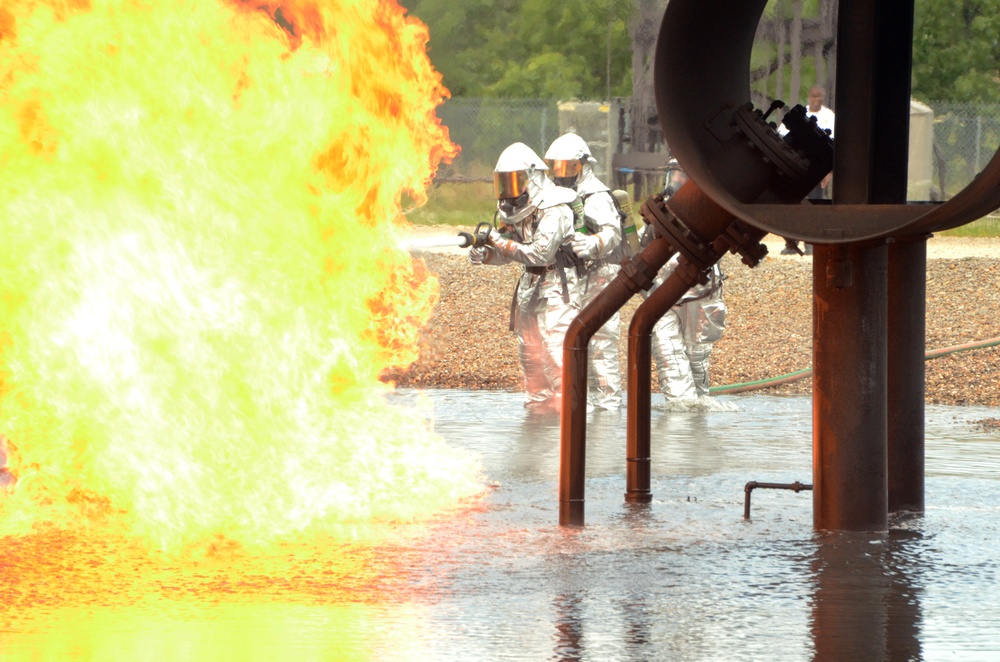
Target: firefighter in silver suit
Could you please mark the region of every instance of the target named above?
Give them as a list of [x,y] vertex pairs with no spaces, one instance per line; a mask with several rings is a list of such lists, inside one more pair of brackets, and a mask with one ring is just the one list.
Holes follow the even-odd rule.
[[[576,133],[567,133],[558,137],[546,151],[545,158],[554,183],[572,189],[580,196],[575,207],[575,229],[571,244],[572,250],[583,263],[580,293],[580,308],[586,307],[617,275],[623,258],[621,217],[610,190],[594,174],[592,164],[596,163],[586,142]],[[588,355],[590,380],[588,402],[592,407],[613,410],[620,408],[622,383],[618,347],[620,332],[620,314],[617,312],[594,334],[590,342]]]
[[573,215],[571,204],[577,195],[573,191],[556,185],[548,178],[544,161],[524,143],[514,143],[502,152],[495,167],[494,182],[497,205],[495,229],[491,230],[488,246],[470,248],[469,257],[473,264],[501,265],[516,261],[524,266],[511,305],[511,328],[516,332],[519,343],[519,355],[524,381],[526,407],[546,411],[559,411],[561,391],[563,341],[568,327],[579,311],[577,289],[580,283],[568,248],[563,248],[573,234]]
[[[710,271],[707,284],[694,286],[655,325],[652,332],[652,353],[655,361],[659,386],[667,401],[709,396],[710,383],[709,374],[711,353],[715,342],[723,335],[727,310],[723,297],[723,276],[717,263]],[[675,255],[658,273],[653,289],[667,279],[677,266],[679,256]]]
[[[652,330],[652,353],[655,361],[660,389],[667,401],[692,399],[709,395],[709,379],[710,357],[714,343],[721,338],[725,328],[726,307],[723,296],[723,273],[716,263],[711,269],[706,284],[692,287],[657,323]],[[663,195],[668,199],[688,179],[674,159],[668,165],[668,176]],[[679,262],[676,254],[659,270],[650,293],[670,276]],[[647,226],[643,235],[643,244],[648,244],[652,237],[652,226]]]

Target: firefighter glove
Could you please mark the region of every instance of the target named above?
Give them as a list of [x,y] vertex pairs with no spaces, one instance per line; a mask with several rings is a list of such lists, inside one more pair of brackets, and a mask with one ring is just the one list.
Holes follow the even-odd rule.
[[469,259],[472,264],[476,265],[480,265],[484,263],[486,251],[486,247],[474,247],[469,250]]
[[600,237],[596,235],[587,235],[577,232],[575,232],[571,240],[571,248],[576,255],[583,259],[596,259],[598,256],[603,243]]

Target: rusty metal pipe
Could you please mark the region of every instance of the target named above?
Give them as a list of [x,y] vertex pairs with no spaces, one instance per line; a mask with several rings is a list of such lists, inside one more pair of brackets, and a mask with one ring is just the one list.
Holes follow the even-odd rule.
[[[710,242],[732,231],[733,216],[702,192],[694,182],[688,181],[670,200],[669,205],[659,196],[654,196],[643,203],[641,212],[646,222],[657,228],[657,237],[636,257],[625,262],[619,274],[571,323],[564,339],[560,433],[560,525],[582,526],[584,522],[584,498],[587,396],[588,382],[588,347],[592,337],[637,291],[650,289],[657,272],[677,251],[676,244],[688,258],[705,271],[722,257]],[[754,243],[745,233],[735,232],[723,245]],[[629,475],[635,481],[634,470],[646,470],[646,489],[648,493],[648,462],[630,463]],[[649,375],[646,367],[645,426],[649,427]],[[684,219],[697,219],[699,232],[695,235]],[[691,277],[665,312],[694,282]],[[630,378],[628,398],[638,382]],[[743,252],[753,256],[753,247],[742,247]],[[629,457],[639,457],[637,449],[630,449]],[[646,357],[650,353],[647,332]],[[750,230],[750,234],[760,239],[755,230]],[[630,358],[630,372],[636,362]],[[648,460],[648,442],[645,456]],[[635,500],[643,501],[640,494]]]
[[[641,216],[654,228],[657,239],[632,260],[624,262],[619,275],[572,321],[564,340],[560,442],[560,525],[583,525],[584,501],[588,343],[595,332],[640,289],[650,290],[657,272],[676,251],[687,261],[688,285],[681,293],[663,294],[663,302],[673,305],[695,280],[714,265],[726,251],[738,252],[748,266],[755,266],[767,251],[759,242],[766,231],[746,226],[711,196],[702,191],[694,177],[667,201],[657,194],[642,203]],[[832,140],[806,117],[805,107],[795,106],[782,120],[790,133],[782,139],[761,112],[748,103],[735,108],[727,105],[715,115],[715,138],[723,147],[717,156],[718,168],[738,192],[737,198],[748,203],[761,197],[788,202],[799,202],[830,169],[833,157]],[[640,448],[634,448],[637,461],[629,474],[643,462]],[[648,373],[645,381],[647,393],[645,419],[648,427]],[[630,356],[630,366],[638,362]],[[641,493],[635,499],[646,499]]]
[[893,241],[888,246],[888,293],[887,400],[887,432],[888,508],[890,513],[903,511],[920,513],[924,512],[925,434],[924,403],[925,399],[926,307],[927,235]]
[[[560,525],[582,526],[584,522],[584,494],[589,342],[593,335],[638,291],[650,289],[658,270],[677,252],[682,253],[681,275],[669,280],[664,290],[640,316],[634,342],[630,330],[629,383],[629,459],[627,500],[641,502],[649,500],[650,350],[651,331],[657,320],[729,250],[740,254],[748,266],[755,266],[766,253],[759,241],[767,232],[746,226],[689,180],[667,203],[661,196],[653,196],[643,203],[641,213],[646,222],[656,229],[656,238],[635,259],[625,261],[619,274],[571,323],[564,339],[560,433]],[[772,177],[757,177],[755,189],[744,192],[750,198],[763,193],[771,184]],[[761,116],[748,113],[752,121],[762,122]],[[645,360],[632,355],[637,351]]]
[[[584,493],[588,370],[588,349],[591,338],[639,289],[649,289],[657,272],[676,251],[665,238],[654,241],[638,255],[624,263],[619,275],[583,309],[570,325],[564,339],[560,433],[560,454],[559,525],[582,526],[584,522]],[[646,215],[646,202],[642,214]]]
[[628,502],[647,503],[652,499],[650,487],[651,423],[651,341],[652,329],[668,310],[678,302],[693,284],[676,271],[641,304],[633,315],[628,334],[627,446],[627,487],[625,497]]
[[[730,213],[715,203],[692,182],[688,182],[666,205],[673,219],[692,219],[691,223],[680,223],[687,229],[712,238],[711,244],[704,239],[684,242],[674,240],[686,248],[678,266],[667,280],[654,291],[636,310],[630,324],[628,340],[627,441],[627,487],[625,497],[628,502],[647,503],[652,499],[650,488],[651,438],[651,349],[652,331],[656,324],[683,296],[692,287],[703,280],[708,271],[727,250],[734,248],[748,255],[747,264],[755,264],[752,248],[766,234],[762,231],[740,225],[739,232],[732,225],[736,220]],[[698,269],[688,257],[688,250],[693,243],[696,248],[697,256],[706,267]],[[664,215],[653,215],[658,228],[666,231]]]
[[818,530],[887,531],[887,320],[887,247],[883,244],[851,244],[846,246],[814,245],[813,284],[813,415],[814,527]]

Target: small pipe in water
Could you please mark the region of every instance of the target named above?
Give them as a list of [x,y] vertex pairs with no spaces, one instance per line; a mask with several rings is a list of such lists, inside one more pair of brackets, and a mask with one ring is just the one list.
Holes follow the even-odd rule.
[[789,484],[749,481],[745,486],[744,519],[750,520],[751,494],[753,489],[757,488],[780,489],[786,489],[793,490],[797,493],[804,490],[811,491],[814,487],[810,484],[805,484],[798,481]]

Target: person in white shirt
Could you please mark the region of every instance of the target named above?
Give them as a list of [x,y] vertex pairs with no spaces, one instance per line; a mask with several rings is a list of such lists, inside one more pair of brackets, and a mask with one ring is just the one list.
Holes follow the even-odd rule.
[[[825,99],[825,90],[822,86],[816,85],[809,89],[808,100],[807,117],[815,117],[820,128],[828,131],[831,138],[834,138],[835,114],[832,110],[824,105]],[[824,199],[828,197],[828,188],[832,179],[832,172],[826,175],[820,183],[808,194],[807,199]],[[799,253],[797,241],[786,240],[786,244],[781,253],[786,255]],[[812,248],[811,244],[805,244],[805,254],[812,254]]]

